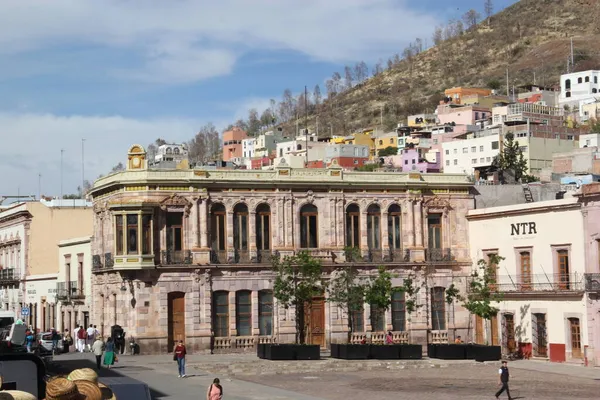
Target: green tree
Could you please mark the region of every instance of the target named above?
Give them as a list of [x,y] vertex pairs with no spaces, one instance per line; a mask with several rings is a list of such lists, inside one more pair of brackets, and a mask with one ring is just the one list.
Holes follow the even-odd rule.
[[526,175],[527,169],[527,163],[524,157],[523,152],[520,147],[518,141],[514,140],[514,134],[510,132],[506,134],[502,150],[496,158],[494,163],[503,174],[507,172],[514,176],[515,181],[519,182],[524,175]]
[[501,82],[497,79],[494,78],[487,82],[487,86],[488,88],[493,90],[497,90],[501,88]]
[[274,257],[272,260],[272,264],[275,274],[274,291],[273,289],[274,296],[284,308],[294,307],[296,328],[296,344],[305,344],[306,335],[305,316],[306,307],[310,307],[313,298],[323,294],[326,284],[322,278],[322,267],[321,262],[313,257],[307,251],[303,251],[293,256],[286,256],[282,259]]
[[354,323],[354,313],[363,311],[365,299],[365,292],[367,287],[367,283],[365,279],[360,277],[357,271],[354,267],[338,269],[333,278],[330,280],[328,288],[328,301],[334,304],[345,311],[348,316],[348,343],[350,343],[352,335]]
[[366,286],[365,291],[365,301],[372,306],[372,310],[371,315],[377,319],[371,322],[373,326],[377,326],[380,318],[384,317],[386,311],[390,308],[392,300],[392,293],[402,290],[399,288],[393,288],[392,283],[392,275],[383,265],[378,268],[378,275],[370,280]]
[[387,147],[378,151],[378,156],[380,157],[396,155],[398,151],[398,148],[396,147],[389,146]]

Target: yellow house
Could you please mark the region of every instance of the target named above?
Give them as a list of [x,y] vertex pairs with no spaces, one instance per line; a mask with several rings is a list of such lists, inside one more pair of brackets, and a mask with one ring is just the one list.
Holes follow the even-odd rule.
[[391,132],[374,138],[375,146],[375,154],[384,149],[388,147],[398,148],[398,134],[395,132]]
[[408,117],[407,122],[408,127],[415,128],[421,128],[432,125],[436,124],[436,114],[424,114],[420,114],[412,115]]
[[373,136],[369,133],[355,133],[345,141],[346,144],[361,145],[368,146],[370,150],[370,155],[372,159],[376,154]]

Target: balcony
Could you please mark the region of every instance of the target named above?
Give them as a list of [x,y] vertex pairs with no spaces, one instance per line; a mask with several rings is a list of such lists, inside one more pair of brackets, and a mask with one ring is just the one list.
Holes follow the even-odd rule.
[[369,249],[367,258],[369,262],[382,262],[383,260],[383,251],[380,249]]
[[161,265],[187,265],[192,264],[192,254],[190,250],[162,250],[161,253]]
[[451,262],[455,261],[455,259],[451,252],[451,249],[447,248],[444,249],[440,248],[430,248],[425,250],[425,261],[433,263],[444,263]]
[[99,255],[93,255],[92,258],[92,269],[94,270],[98,270],[103,268],[102,257]]
[[260,264],[271,264],[273,258],[280,258],[280,255],[278,251],[264,250],[259,250],[257,253],[257,262]]
[[588,292],[600,292],[600,273],[587,273],[584,275],[585,279],[585,290]]
[[[513,293],[525,294],[530,293],[554,293],[577,292],[583,292],[585,286],[583,274],[540,274],[538,275],[533,275],[527,280],[522,277],[504,276],[498,277],[498,282],[490,286],[492,290],[499,292],[508,294]],[[600,284],[598,286],[600,290]]]
[[217,250],[211,249],[210,254],[210,262],[213,264],[228,264],[228,260],[227,251],[225,250]]
[[240,250],[236,249],[234,252],[234,263],[239,264],[245,264],[250,263],[250,255],[248,250]]
[[18,284],[19,280],[18,274],[16,272],[14,268],[10,268],[12,269],[4,269],[0,270],[0,285]]
[[71,281],[69,282],[58,282],[57,287],[56,294],[57,300],[66,301],[74,300],[79,299],[84,299],[85,297],[83,292],[83,288],[79,288],[78,281]]
[[392,262],[399,263],[406,262],[410,262],[410,250],[406,249],[407,250],[395,249],[390,249],[390,258]]

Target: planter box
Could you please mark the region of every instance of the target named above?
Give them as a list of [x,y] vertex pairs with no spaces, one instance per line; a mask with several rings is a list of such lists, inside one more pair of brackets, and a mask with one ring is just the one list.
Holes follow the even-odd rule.
[[316,345],[306,345],[284,344],[262,344],[257,346],[257,357],[272,360],[316,360],[320,359],[320,346]]
[[396,359],[400,359],[400,349],[401,345],[373,345],[373,344],[369,346],[369,358],[374,359],[385,360]]
[[331,343],[330,346],[331,357],[334,358],[339,358],[339,344],[335,343]]
[[466,355],[467,345],[461,344],[437,344],[433,350],[434,356],[429,356],[432,358],[442,359],[449,360],[455,360],[466,359]]
[[427,347],[427,354],[429,358],[436,358],[436,356],[437,344],[428,344]]
[[502,352],[500,346],[477,346],[475,349],[475,354],[474,359],[479,362],[490,361],[499,361],[502,357]]
[[412,344],[403,344],[398,346],[400,353],[400,359],[422,359],[423,355],[423,349],[422,345]]
[[337,344],[335,351],[332,351],[332,357],[342,359],[368,359],[370,351],[370,345],[354,344]]

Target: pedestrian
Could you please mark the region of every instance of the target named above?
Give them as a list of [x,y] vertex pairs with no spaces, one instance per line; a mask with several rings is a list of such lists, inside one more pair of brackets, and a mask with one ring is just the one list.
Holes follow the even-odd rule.
[[114,363],[115,359],[115,345],[112,338],[110,337],[109,337],[106,342],[105,346],[104,359],[104,366],[105,364],[109,370]]
[[393,338],[393,334],[392,331],[388,331],[385,338],[385,343],[386,345],[390,345],[394,344]]
[[507,361],[502,361],[502,365],[500,369],[499,370],[499,385],[502,387],[496,392],[495,396],[498,400],[501,394],[505,391],[507,393],[509,400],[512,400],[512,396],[511,398],[508,382],[509,384],[509,371],[507,365]]
[[221,400],[223,396],[223,389],[221,385],[220,386],[220,382],[219,378],[215,378],[212,383],[209,387],[207,393],[207,400]]
[[179,376],[180,378],[184,378],[186,377],[185,370],[185,364],[186,348],[182,341],[180,340],[178,344],[174,347],[173,351],[174,355],[173,356],[175,361],[177,361]]
[[73,339],[69,331],[69,329],[65,329],[64,334],[63,340],[63,344],[64,352],[67,353],[70,351],[70,346],[73,345]]
[[26,335],[26,341],[25,339],[27,351],[28,353],[32,353],[32,347],[35,341],[35,336],[31,330],[27,330]]
[[455,340],[455,344],[462,344],[463,342],[461,336],[457,336]]
[[86,330],[82,327],[84,326],[79,326],[77,333],[77,351],[82,352],[84,352],[85,348]]
[[96,361],[97,369],[101,369],[101,361],[103,352],[105,348],[104,342],[103,342],[101,337],[97,336],[92,346],[92,351],[93,351],[96,358]]
[[60,339],[60,335],[59,334],[55,329],[53,326],[50,330],[51,334],[52,342],[52,351],[53,355],[56,355],[58,350],[58,344]]
[[91,323],[89,327],[86,331],[86,345],[87,349],[91,352],[91,348],[93,344],[95,341],[96,334],[96,330],[92,324]]

